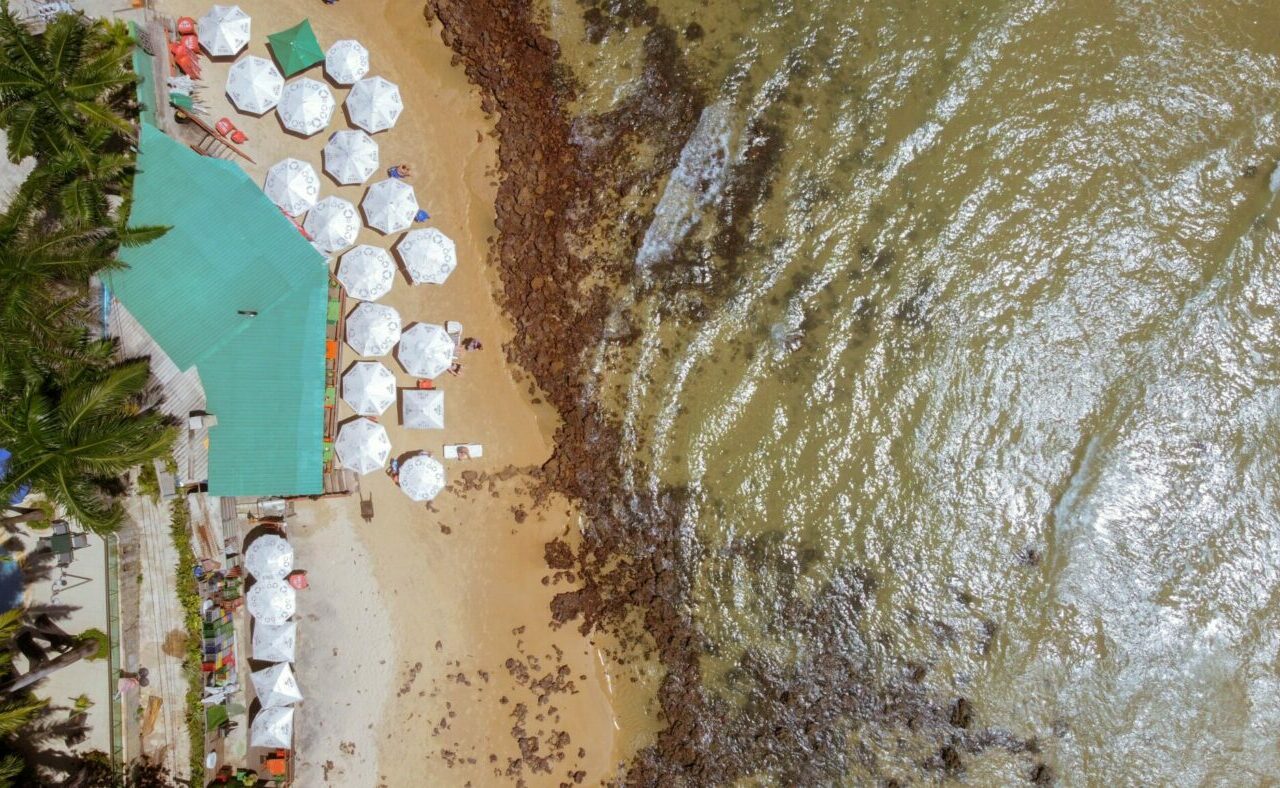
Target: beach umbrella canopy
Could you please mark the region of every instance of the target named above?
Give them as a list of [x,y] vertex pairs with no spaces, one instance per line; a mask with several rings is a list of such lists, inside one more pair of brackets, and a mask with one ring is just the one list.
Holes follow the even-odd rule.
[[308,20],[304,20],[297,25],[284,31],[268,35],[268,39],[271,50],[286,76],[292,76],[324,60],[325,55]]
[[403,425],[408,428],[419,429],[444,429],[444,392],[439,390],[431,390],[409,389],[403,393]]
[[419,207],[413,187],[399,179],[389,178],[371,186],[361,204],[368,226],[387,234],[398,232],[411,226],[418,211]]
[[245,551],[244,564],[247,571],[259,580],[284,578],[292,571],[294,560],[294,550],[287,540],[275,534],[266,534],[254,540]]
[[365,244],[361,244],[343,254],[337,270],[336,277],[351,297],[365,301],[374,301],[389,292],[393,283],[395,272],[395,264],[390,254],[383,249]]
[[447,371],[453,362],[455,350],[455,343],[442,326],[434,324],[417,323],[402,334],[396,355],[408,373],[420,378],[435,378]]
[[334,97],[329,87],[323,83],[309,78],[302,78],[289,83],[284,87],[276,110],[284,126],[288,129],[307,136],[311,136],[327,127],[332,117],[336,105]]
[[268,171],[264,184],[264,193],[287,214],[294,217],[303,214],[313,206],[318,198],[320,183],[319,178],[313,166],[305,161],[293,158],[287,158],[272,166]]
[[444,468],[438,460],[424,454],[420,454],[407,459],[400,467],[398,474],[400,488],[414,501],[430,501],[443,490],[446,482]]
[[246,595],[246,608],[258,624],[282,625],[296,613],[296,591],[281,579],[258,579]]
[[275,65],[265,58],[249,55],[235,62],[229,69],[226,86],[226,93],[234,105],[242,111],[254,114],[265,113],[277,105],[281,97],[284,86],[284,79]]
[[289,662],[294,660],[296,643],[296,622],[288,621],[283,624],[273,625],[255,623],[252,638],[252,659],[273,662]]
[[353,365],[342,378],[342,397],[358,415],[377,416],[383,414],[396,400],[396,379],[394,373],[381,363],[374,361],[361,361]]
[[334,445],[336,456],[343,466],[360,474],[366,474],[384,467],[390,454],[391,446],[386,430],[383,426],[367,418],[361,417],[342,425]]
[[379,76],[362,78],[353,85],[346,99],[346,106],[352,123],[372,134],[389,129],[394,126],[403,109],[403,105],[399,89],[397,85]]
[[345,39],[334,42],[326,52],[324,60],[326,73],[336,82],[343,85],[349,85],[364,77],[369,69],[369,51],[359,42],[352,39]]
[[286,706],[263,707],[255,717],[250,728],[250,747],[292,749],[294,708]]
[[358,234],[360,225],[358,214],[354,205],[348,201],[336,196],[329,196],[316,203],[309,212],[304,222],[303,227],[314,243],[326,253],[331,254],[349,246],[354,242]]
[[340,184],[357,184],[365,182],[379,167],[379,151],[377,143],[365,132],[357,130],[341,130],[334,133],[324,147],[324,169]]
[[443,284],[456,267],[457,261],[455,243],[436,228],[411,230],[398,244],[397,250],[413,283]]
[[213,5],[211,9],[197,20],[196,25],[197,36],[202,47],[213,57],[233,56],[247,45],[251,37],[251,18],[237,5]]
[[288,706],[303,699],[294,674],[288,662],[281,662],[267,668],[252,672],[250,676],[258,699],[264,708]]
[[388,354],[401,337],[401,319],[399,313],[393,308],[386,305],[367,302],[359,304],[348,316],[346,323],[346,341],[358,353],[365,356],[378,356]]

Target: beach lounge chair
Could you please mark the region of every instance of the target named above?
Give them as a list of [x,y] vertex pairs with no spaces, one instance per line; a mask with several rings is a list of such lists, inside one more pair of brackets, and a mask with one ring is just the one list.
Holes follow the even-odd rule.
[[462,339],[463,325],[458,321],[446,321],[445,326],[446,332],[453,341],[455,349],[454,352],[457,356],[457,351]]
[[445,444],[443,450],[445,459],[455,460],[459,459],[458,452],[459,447],[466,447],[471,459],[477,459],[483,457],[483,446],[480,444]]

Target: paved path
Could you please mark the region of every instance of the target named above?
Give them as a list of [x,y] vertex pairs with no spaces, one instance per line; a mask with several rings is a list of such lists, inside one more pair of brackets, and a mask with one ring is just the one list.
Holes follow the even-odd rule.
[[185,775],[189,772],[190,742],[184,713],[187,682],[183,672],[181,655],[175,657],[165,653],[164,644],[172,635],[172,644],[181,643],[186,633],[181,606],[176,593],[176,567],[178,556],[170,535],[170,508],[167,502],[158,507],[148,499],[134,495],[128,501],[128,508],[139,530],[142,579],[139,606],[139,663],[149,668],[150,686],[142,689],[139,701],[144,713],[151,697],[160,697],[162,704],[153,729],[142,739],[143,752],[161,759],[174,775]]

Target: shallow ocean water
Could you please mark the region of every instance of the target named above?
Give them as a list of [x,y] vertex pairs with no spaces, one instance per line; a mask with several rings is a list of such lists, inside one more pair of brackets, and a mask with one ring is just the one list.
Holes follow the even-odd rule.
[[[662,17],[681,33],[681,47],[709,102],[668,181],[635,261],[640,285],[624,305],[642,331],[630,368],[610,383],[635,452],[629,480],[639,490],[687,484],[686,537],[696,576],[694,618],[712,643],[703,665],[711,688],[731,700],[743,693],[731,669],[747,645],[786,661],[807,648],[788,628],[777,600],[793,589],[812,594],[851,565],[876,579],[872,604],[852,615],[858,647],[884,672],[917,662],[940,697],[969,697],[979,726],[1038,740],[1043,758],[1065,783],[1219,784],[1280,779],[1280,524],[1279,509],[1280,208],[1267,185],[1280,155],[1280,4],[1263,2],[714,2],[659,1]],[[551,25],[583,86],[582,113],[605,111],[635,88],[643,29],[610,31],[598,45],[582,40],[581,5],[552,3]],[[766,136],[781,141],[767,197],[752,205],[732,261],[715,241],[728,192]],[[1026,762],[995,749],[965,761],[970,781],[1003,783],[1025,775]],[[876,750],[892,774],[894,749]]]

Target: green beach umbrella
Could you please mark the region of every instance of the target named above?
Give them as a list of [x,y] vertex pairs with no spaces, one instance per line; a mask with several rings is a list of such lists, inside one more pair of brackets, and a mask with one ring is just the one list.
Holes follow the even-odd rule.
[[299,25],[268,36],[270,47],[286,76],[292,76],[324,60],[325,54],[320,45],[308,20],[303,20]]

